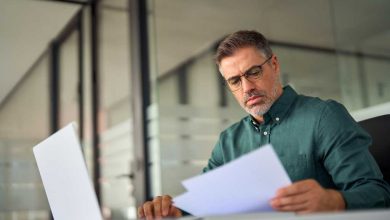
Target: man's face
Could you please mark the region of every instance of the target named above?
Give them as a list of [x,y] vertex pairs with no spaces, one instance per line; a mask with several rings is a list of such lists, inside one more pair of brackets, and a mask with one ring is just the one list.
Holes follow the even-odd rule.
[[[257,119],[261,120],[263,115],[269,110],[273,103],[282,93],[282,87],[279,78],[279,64],[275,55],[269,61],[262,65],[262,75],[257,79],[253,80],[249,80],[244,77],[241,77],[241,87],[237,90],[232,92],[239,103],[247,112]],[[245,73],[249,72],[255,67],[260,65],[266,61],[268,57],[266,57],[254,47],[248,47],[239,49],[231,56],[222,59],[220,63],[219,69],[226,81],[227,80],[233,77],[241,76]]]

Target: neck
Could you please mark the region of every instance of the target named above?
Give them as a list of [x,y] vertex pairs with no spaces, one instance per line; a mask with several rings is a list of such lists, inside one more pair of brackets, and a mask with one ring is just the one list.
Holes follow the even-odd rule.
[[264,123],[264,117],[263,116],[253,115],[252,116],[258,124],[260,124]]

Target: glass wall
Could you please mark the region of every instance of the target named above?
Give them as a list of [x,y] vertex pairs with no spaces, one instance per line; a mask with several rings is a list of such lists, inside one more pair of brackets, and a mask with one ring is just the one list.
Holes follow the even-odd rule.
[[0,105],[0,199],[0,219],[49,219],[49,208],[41,180],[32,151],[33,147],[49,135],[49,99],[49,56],[46,52],[35,64],[32,68],[4,101]]
[[134,163],[132,129],[131,125],[132,119],[130,92],[130,44],[129,18],[126,0],[110,1],[108,0],[99,2],[99,16],[100,22],[99,45],[100,49],[99,66],[100,73],[99,78],[99,91],[100,95],[99,118],[99,129],[101,156],[99,160],[101,167],[101,176],[102,206],[104,215],[108,218],[117,219],[121,219],[136,218],[135,200],[132,194],[134,188],[131,177]]
[[[367,2],[363,0],[353,1],[350,0],[342,1],[331,0],[332,12],[332,17],[334,24],[335,42],[336,46],[339,50],[337,55],[339,67],[338,73],[340,76],[341,82],[340,86],[342,90],[342,100],[346,103],[350,110],[357,110],[374,106],[385,103],[390,101],[390,77],[388,68],[390,64],[390,25],[387,21],[390,17],[388,13],[390,6],[388,1],[378,0]],[[349,10],[352,4],[355,10]]]
[[[9,96],[1,104],[0,115],[1,165],[1,203],[0,219],[50,219],[50,214],[47,199],[31,148],[49,136],[52,131],[50,125],[53,118],[50,109],[56,98],[53,95],[52,86],[53,80],[51,71],[53,66],[53,57],[57,57],[52,50],[43,54],[34,65],[32,69],[27,72],[21,82],[15,86]],[[79,31],[73,31],[61,42],[56,41],[58,48],[58,80],[59,84],[57,88],[59,93],[58,101],[59,111],[58,119],[60,128],[75,120],[81,126],[79,110],[80,102],[79,60],[78,39]]]
[[[152,182],[154,195],[169,194],[174,196],[184,191],[179,181],[199,173],[206,164],[220,132],[229,125],[246,115],[228,90],[222,87],[220,77],[213,60],[213,56],[217,44],[224,36],[235,31],[245,29],[261,31],[271,42],[272,47],[281,64],[281,79],[284,85],[291,85],[299,93],[319,97],[323,99],[334,99],[344,104],[351,113],[371,106],[390,102],[390,75],[388,71],[390,63],[390,31],[389,16],[386,11],[390,6],[390,2],[381,0],[368,1],[302,0],[304,1],[234,0],[194,1],[188,0],[162,1],[154,0],[148,8],[154,25],[150,37],[155,43],[151,55],[157,58],[150,64],[158,67],[152,72],[152,85],[156,85],[157,99],[151,107],[151,130],[150,128]],[[354,10],[349,10],[353,4]]]
[[[128,6],[128,0],[107,1],[99,1],[98,10],[99,31],[97,36],[99,49],[98,66],[98,79],[92,78],[91,69],[91,9],[89,5],[84,5],[82,15],[84,28],[83,33],[83,56],[81,60],[83,67],[82,83],[79,73],[79,31],[71,28],[71,33],[58,45],[58,70],[59,74],[58,99],[59,114],[58,119],[58,127],[62,127],[72,121],[78,122],[84,129],[81,142],[91,178],[93,178],[93,161],[97,159],[101,167],[101,175],[99,181],[101,185],[101,205],[104,216],[108,219],[127,219],[136,217],[135,200],[133,196],[134,187],[131,179],[133,166],[132,119],[130,91],[130,40]],[[32,152],[32,147],[50,135],[50,105],[56,100],[51,100],[50,81],[49,77],[52,63],[52,54],[48,53],[44,55],[34,67],[17,86],[8,98],[0,104],[0,219],[50,219],[49,209],[39,173],[36,168],[35,161]],[[99,90],[98,127],[100,158],[93,158],[92,89],[93,83],[98,83]],[[63,25],[56,34],[62,33],[69,30]],[[59,2],[65,7],[74,4],[63,2]],[[83,118],[79,118],[82,109]],[[48,48],[51,42],[47,42]]]

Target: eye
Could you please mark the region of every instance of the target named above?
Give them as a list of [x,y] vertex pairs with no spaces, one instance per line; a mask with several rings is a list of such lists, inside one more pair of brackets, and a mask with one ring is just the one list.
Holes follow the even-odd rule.
[[262,68],[259,66],[255,66],[257,67],[254,67],[247,71],[246,75],[249,77],[258,77],[262,72]]
[[234,86],[239,84],[240,82],[240,77],[233,77],[227,80],[228,84],[233,85]]

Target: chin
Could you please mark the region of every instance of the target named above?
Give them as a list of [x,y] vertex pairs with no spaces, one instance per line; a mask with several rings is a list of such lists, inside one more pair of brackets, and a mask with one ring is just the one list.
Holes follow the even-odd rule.
[[262,105],[258,105],[250,107],[246,107],[246,111],[250,114],[253,115],[262,116],[266,113],[267,113],[270,107],[271,106],[268,106],[264,104]]

